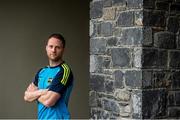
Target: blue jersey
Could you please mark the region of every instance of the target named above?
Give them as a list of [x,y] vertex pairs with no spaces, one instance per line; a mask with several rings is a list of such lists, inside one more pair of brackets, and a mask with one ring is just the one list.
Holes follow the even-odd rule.
[[54,67],[45,67],[39,70],[35,77],[35,80],[32,82],[40,89],[46,89],[59,93],[61,97],[59,99],[54,106],[50,107],[47,107],[42,104],[43,103],[38,102],[38,119],[70,119],[70,114],[68,110],[68,102],[70,94],[72,89],[73,83],[73,75],[71,70],[68,65],[64,62],[59,65]]

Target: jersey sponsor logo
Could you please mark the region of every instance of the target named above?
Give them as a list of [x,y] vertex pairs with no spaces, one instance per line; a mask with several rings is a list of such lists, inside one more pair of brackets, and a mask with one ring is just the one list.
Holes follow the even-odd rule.
[[48,78],[48,84],[52,83],[53,78]]

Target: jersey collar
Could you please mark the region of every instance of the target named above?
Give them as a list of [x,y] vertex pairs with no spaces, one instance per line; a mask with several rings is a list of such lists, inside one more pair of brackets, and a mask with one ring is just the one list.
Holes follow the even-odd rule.
[[61,63],[55,66],[48,66],[50,65],[46,66],[50,68],[55,68],[61,66],[61,64],[65,63],[65,61],[62,61]]

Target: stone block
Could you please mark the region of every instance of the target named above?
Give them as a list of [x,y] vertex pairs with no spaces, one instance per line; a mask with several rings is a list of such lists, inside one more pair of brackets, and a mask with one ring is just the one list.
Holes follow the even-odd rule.
[[90,72],[95,73],[93,72],[99,73],[103,73],[104,71],[104,69],[109,69],[111,65],[111,58],[110,57],[106,57],[95,55],[90,55]]
[[175,33],[177,33],[180,26],[179,25],[179,19],[176,17],[169,17],[168,20],[167,27],[168,31]]
[[111,63],[111,57],[103,57],[103,60],[102,67],[106,69],[110,69]]
[[171,78],[172,82],[171,80],[172,84],[172,88],[175,89],[179,89],[180,87],[180,71],[178,71],[170,73],[172,74]]
[[143,70],[142,73],[142,83],[143,89],[148,89],[153,88],[153,81],[152,83],[153,78],[153,74],[151,70]]
[[174,91],[170,92],[168,92],[168,96],[167,100],[168,102],[168,106],[175,106],[175,98]]
[[171,13],[175,13],[175,14],[180,11],[180,2],[178,5],[175,1],[172,5],[171,3],[170,9]]
[[152,28],[150,27],[143,27],[143,37],[142,46],[152,46],[153,44],[152,35],[153,37]]
[[89,93],[89,106],[92,107],[97,107],[97,103],[98,105],[97,101],[97,97],[96,92],[92,91]]
[[91,38],[95,33],[94,27],[94,23],[90,20],[90,23],[89,34]]
[[124,30],[120,27],[115,27],[113,30],[113,36],[118,37],[118,38],[122,36],[122,31]]
[[118,70],[114,72],[115,82],[114,86],[116,87],[114,88],[123,88],[124,87],[123,82],[123,78],[124,74],[119,70]]
[[158,32],[154,34],[154,46],[158,48],[171,49],[175,49],[176,47],[176,38],[175,34],[168,32],[166,32],[162,31],[164,32]]
[[172,68],[180,68],[180,51],[170,51],[169,54],[169,59],[170,57],[169,63],[169,67]]
[[145,119],[153,119],[160,118],[166,115],[167,103],[167,99],[166,101],[167,96],[167,92],[165,90],[161,89],[157,90],[145,90],[141,93],[143,94],[142,97],[142,118]]
[[111,7],[112,5],[112,0],[104,0],[103,6],[106,7]]
[[168,114],[169,118],[175,118],[179,119],[180,115],[180,108],[174,107],[172,107],[168,109]]
[[175,1],[177,0],[175,0],[155,0],[158,2],[170,2],[168,3]]
[[90,18],[92,19],[101,18],[103,14],[103,1],[93,1],[95,2],[91,2],[90,5]]
[[134,24],[134,12],[132,11],[127,11],[123,12],[120,12],[117,20],[117,26],[122,27],[127,27],[135,25]]
[[117,68],[124,67],[130,67],[131,65],[130,61],[131,57],[130,49],[126,48],[113,48],[111,49],[112,61],[113,67]]
[[[180,35],[179,33],[177,36],[177,49],[180,49]],[[180,31],[178,32],[180,33]]]
[[166,50],[159,50],[158,53],[158,59],[157,57],[158,61],[158,68],[162,68],[166,69],[167,68],[168,60],[168,51]]
[[103,57],[101,56],[94,55],[90,55],[90,72],[94,73],[93,72],[101,73],[103,72],[102,68],[103,69],[102,65],[103,67]]
[[106,20],[114,20],[116,16],[116,9],[114,8],[104,8],[103,11],[103,19]]
[[96,37],[98,36],[97,29],[98,31],[98,26],[100,23],[101,22],[91,19],[89,25],[90,23],[89,34],[91,38]]
[[166,20],[165,16],[165,12],[161,11],[154,11],[144,10],[143,17],[144,18],[143,21],[143,25],[145,26],[160,27],[165,27]]
[[118,38],[116,37],[109,37],[111,38],[107,38],[107,47],[112,47],[117,45]]
[[130,114],[132,110],[130,105],[126,105],[128,106],[125,106],[124,111],[125,112]]
[[166,50],[149,49],[143,49],[142,52],[142,60],[141,58],[142,62],[142,67],[145,68],[167,68],[167,58],[168,60],[167,56],[168,54]]
[[155,8],[155,4],[156,0],[143,0],[143,7],[146,9],[154,9]]
[[90,39],[90,53],[93,54],[105,54],[106,50],[106,40],[102,38],[94,38]]
[[115,100],[106,99],[102,99],[103,104],[104,108],[104,110],[111,111],[112,113],[116,113],[119,114],[120,112],[120,107],[118,103],[119,102],[113,101]]
[[142,62],[141,64],[142,56],[142,48],[134,48],[133,54],[134,52],[133,58],[134,56],[133,61],[133,67],[140,68],[142,67]]
[[125,117],[129,117],[131,115],[132,107],[131,109],[130,105],[125,105],[127,106],[121,106],[120,116]]
[[107,119],[111,117],[111,114],[107,111],[101,109],[95,108],[93,109],[91,109],[91,111],[90,115],[91,119]]
[[112,0],[112,5],[115,6],[125,6],[126,4],[126,0]]
[[176,92],[175,93],[175,98],[176,106],[179,106],[180,104],[180,92],[178,91]]
[[98,75],[92,75],[91,73],[90,78],[90,90],[93,90],[99,92],[104,92],[105,90],[105,85],[104,78],[105,80],[104,76]]
[[132,8],[142,8],[143,6],[143,0],[127,0],[127,7]]
[[109,80],[106,80],[105,83],[105,89],[107,93],[112,93],[114,90],[114,82]]
[[142,101],[143,103],[142,98],[142,90],[133,90],[132,93],[131,97],[132,105],[132,118],[135,119],[142,119]]
[[111,58],[109,57],[104,57],[96,55],[90,55],[90,72],[95,73],[93,72],[100,73],[104,73],[104,69],[109,69],[111,65]]
[[130,100],[130,96],[131,94],[128,90],[122,89],[117,89],[115,92],[115,98],[119,101],[129,101]]
[[134,14],[135,18],[134,19],[134,24],[139,26],[143,26],[143,10],[139,10],[141,11],[135,11]]
[[125,82],[126,86],[127,86],[131,88],[141,88],[142,86],[142,71],[139,71],[133,70],[131,71],[126,71],[125,74]]
[[118,40],[118,45],[122,46],[125,45],[132,45],[136,46],[138,45],[142,45],[143,37],[143,29],[142,27],[139,27],[135,28],[129,28],[121,29],[121,35],[119,41]]
[[112,35],[112,23],[108,22],[103,22],[99,24],[98,24],[97,28],[97,32],[99,36],[103,37],[107,37]]
[[169,9],[170,2],[161,1],[157,1],[156,4],[156,9],[159,10],[163,10],[168,11]]
[[165,88],[170,87],[169,81],[171,80],[171,73],[164,71],[154,71],[153,73],[153,77],[154,85],[152,85],[156,88]]
[[114,36],[118,37],[119,40],[118,41],[117,45],[121,46],[126,45],[141,46],[152,46],[152,29],[149,27],[130,27],[128,28],[123,28],[115,29],[114,32]]
[[143,49],[142,52],[142,60],[141,58],[142,63],[142,67],[145,68],[157,68],[158,66],[158,50],[154,49]]

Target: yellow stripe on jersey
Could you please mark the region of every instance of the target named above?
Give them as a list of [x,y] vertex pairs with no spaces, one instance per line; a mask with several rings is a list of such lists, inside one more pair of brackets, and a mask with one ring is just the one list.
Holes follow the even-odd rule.
[[65,85],[66,85],[68,79],[70,74],[70,70],[68,66],[66,64],[62,64],[62,66],[64,70],[63,79],[61,81],[62,84]]
[[66,67],[68,71],[67,74],[66,78],[67,77],[65,81],[65,85],[67,83],[70,73],[70,69],[67,64],[64,64]]
[[62,65],[66,68],[67,72],[65,72],[65,79],[63,81],[64,85],[66,85],[68,79],[70,74],[70,70],[68,66],[66,65],[68,64],[64,64]]
[[66,79],[67,70],[65,66],[63,64],[62,66],[64,70],[63,77],[63,79],[62,77],[61,83],[65,85],[64,83],[65,77]]

